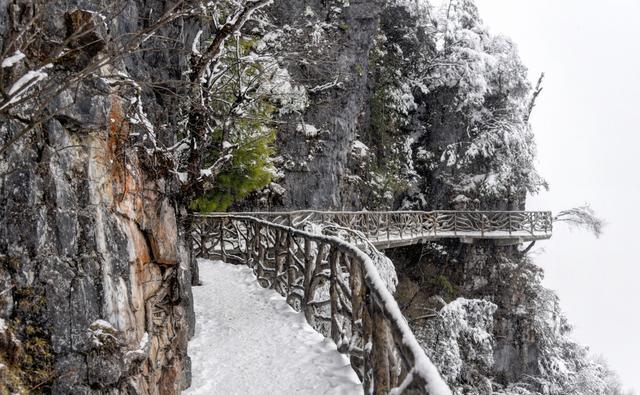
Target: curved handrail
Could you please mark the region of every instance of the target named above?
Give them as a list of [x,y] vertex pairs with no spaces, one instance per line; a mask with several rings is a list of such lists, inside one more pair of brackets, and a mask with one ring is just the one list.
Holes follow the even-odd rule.
[[352,366],[362,379],[365,392],[377,394],[400,393],[406,390],[434,395],[452,394],[416,339],[394,298],[383,282],[372,260],[358,248],[337,237],[312,233],[246,215],[218,215],[196,216],[193,221],[192,236],[194,252],[200,257],[236,260],[251,266],[262,285],[275,289],[282,294],[293,307],[304,312],[310,325],[336,342],[339,351],[349,354]]

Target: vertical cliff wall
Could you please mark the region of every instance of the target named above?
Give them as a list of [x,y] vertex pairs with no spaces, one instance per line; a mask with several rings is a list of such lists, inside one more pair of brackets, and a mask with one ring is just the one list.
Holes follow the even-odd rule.
[[[526,196],[547,186],[534,168],[535,144],[528,122],[532,96],[527,70],[518,57],[516,46],[507,38],[490,34],[482,22],[473,1],[457,0],[436,8],[427,2],[397,1],[373,2],[347,1],[303,2],[280,0],[271,10],[284,51],[283,64],[291,77],[291,85],[303,88],[308,100],[297,112],[280,117],[275,183],[237,206],[250,209],[264,208],[419,209],[523,210]],[[518,247],[485,242],[468,245],[453,241],[386,251],[396,265],[400,280],[397,298],[416,333],[456,393],[482,394],[499,393],[580,393],[579,379],[596,370],[584,351],[567,337],[569,329],[553,294],[541,286],[542,273]],[[601,381],[604,373],[592,375]]]
[[[85,77],[67,87],[62,77],[104,58],[130,34],[141,31],[148,23],[147,16],[164,10],[164,1],[118,3],[118,12],[110,15],[102,2],[55,2],[1,1],[0,6],[0,43],[9,54],[18,48],[6,48],[22,32],[35,41],[23,46],[27,60],[3,69],[2,78],[5,86],[60,49],[69,53],[46,67],[47,78],[57,84],[40,109],[45,115],[43,122],[33,123],[35,108],[28,102],[0,115],[0,146],[7,147],[0,159],[0,316],[3,321],[0,361],[4,366],[1,376],[0,392],[111,393],[172,394],[190,385],[190,364],[186,347],[194,324],[190,286],[189,254],[180,222],[183,214],[175,198],[177,188],[172,177],[149,166],[150,156],[134,142],[140,137],[140,123],[158,125],[172,121],[172,102],[162,95],[134,81],[179,78],[179,60],[168,48],[114,59],[101,65]],[[163,34],[180,36],[189,28],[167,26]],[[93,29],[69,42],[68,37],[89,26]],[[171,135],[156,137],[165,144],[171,144]],[[132,116],[131,107],[144,109],[138,117]],[[31,22],[38,30],[24,33]],[[37,14],[47,18],[32,19]]]
[[275,1],[270,11],[275,23],[281,28],[281,42],[286,55],[282,62],[294,83],[303,87],[308,101],[303,112],[283,115],[287,125],[279,128],[278,151],[280,155],[276,164],[286,176],[279,181],[285,192],[271,203],[276,206],[303,208],[340,208],[362,207],[362,202],[350,193],[348,175],[353,142],[358,139],[358,133],[366,128],[368,108],[369,85],[368,72],[369,56],[377,29],[383,1],[285,1]]

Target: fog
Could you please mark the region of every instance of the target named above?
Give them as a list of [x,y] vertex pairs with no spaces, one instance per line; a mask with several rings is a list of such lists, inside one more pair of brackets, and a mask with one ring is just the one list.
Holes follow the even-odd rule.
[[637,264],[637,243],[640,224],[640,211],[636,206],[640,190],[640,179],[637,175],[640,139],[638,124],[640,84],[640,24],[636,21],[640,11],[640,2],[619,0],[604,2],[569,0],[558,1],[544,0],[477,0],[481,16],[492,32],[510,36],[517,44],[524,63],[529,67],[531,79],[534,83],[540,72],[545,72],[544,88],[531,119],[538,145],[539,170],[550,184],[550,190],[529,199],[527,208],[557,211],[587,202],[608,223],[601,238],[557,224],[551,241],[538,242],[535,252],[537,263],[545,269],[545,285],[557,291],[563,308],[574,327],[574,338],[590,347],[594,355],[603,355],[620,375],[625,385],[640,390],[640,348],[639,285],[640,269]]

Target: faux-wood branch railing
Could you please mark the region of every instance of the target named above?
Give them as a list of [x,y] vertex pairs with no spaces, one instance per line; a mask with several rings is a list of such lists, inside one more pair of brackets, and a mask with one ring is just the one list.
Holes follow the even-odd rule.
[[333,339],[340,352],[348,354],[353,368],[361,378],[366,394],[411,393],[439,395],[451,393],[422,349],[401,313],[395,300],[380,277],[373,261],[358,248],[337,237],[316,234],[252,217],[227,214],[223,216],[198,216],[194,218],[192,232],[193,251],[198,257],[233,261],[246,264],[251,267],[262,286],[272,288],[284,296],[293,308],[304,313],[309,324],[321,333]]
[[216,213],[207,214],[213,216],[248,215],[276,223],[283,224],[297,228],[308,222],[317,223],[329,223],[358,231],[365,235],[371,242],[378,246],[392,246],[394,242],[403,241],[408,245],[421,240],[449,238],[459,238],[463,240],[483,239],[510,240],[518,242],[550,238],[552,234],[552,213],[544,211],[385,211],[366,211],[352,212],[303,210],[287,212]]

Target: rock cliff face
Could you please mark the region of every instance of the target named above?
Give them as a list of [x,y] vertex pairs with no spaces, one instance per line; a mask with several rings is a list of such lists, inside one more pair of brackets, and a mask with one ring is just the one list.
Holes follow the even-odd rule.
[[[43,110],[52,115],[3,152],[0,164],[0,310],[8,342],[0,350],[0,363],[5,364],[0,392],[111,393],[169,394],[178,392],[190,384],[190,362],[186,348],[194,323],[190,285],[190,256],[185,244],[172,180],[151,172],[130,142],[134,137],[134,126],[125,113],[135,95],[112,80],[118,74],[124,82],[158,72],[169,78],[178,61],[167,50],[144,56],[134,56],[104,65],[90,76],[57,92]],[[48,68],[50,78],[70,69],[83,67],[126,34],[139,31],[145,22],[140,16],[164,9],[163,2],[128,2],[108,27],[98,12],[104,12],[101,2],[51,2],[1,1],[0,34],[5,44],[27,25],[34,11],[47,15],[47,19],[37,21],[42,34],[33,35],[40,44],[41,53],[27,53],[28,58],[46,57],[50,46],[64,41],[74,31],[93,24],[104,27],[68,46],[81,48],[73,56]],[[19,116],[5,116],[0,117],[0,145],[4,146],[30,123]],[[142,92],[149,117],[155,125],[167,121],[166,101]],[[25,68],[19,65],[3,69],[4,84],[24,72]],[[12,114],[27,114],[34,110],[25,106]]]
[[[279,129],[276,188],[271,187],[238,206],[243,208],[406,209],[457,209],[524,210],[525,196],[547,186],[534,169],[535,143],[527,122],[531,106],[531,85],[513,44],[506,38],[488,34],[472,1],[454,1],[442,10],[425,2],[395,1],[378,2],[352,1],[303,2],[280,0],[270,9],[285,48],[295,53],[282,61],[292,78],[291,84],[303,86],[308,96],[307,107],[295,114],[285,116]],[[579,393],[584,390],[571,377],[583,375],[593,366],[580,350],[574,359],[558,350],[581,349],[566,337],[568,329],[554,295],[540,285],[542,273],[517,246],[502,246],[487,242],[470,245],[451,241],[385,251],[395,263],[400,280],[396,297],[426,349],[456,393],[480,394],[501,393]]]
[[[523,208],[526,191],[535,192],[545,184],[532,167],[535,144],[526,122],[531,87],[512,43],[503,37],[494,37],[486,33],[472,1],[456,1],[445,16],[425,2],[396,1],[374,2],[349,1],[305,2],[277,1],[271,10],[282,47],[282,62],[291,77],[291,84],[303,87],[308,99],[302,111],[282,117],[286,125],[279,128],[277,168],[284,174],[277,182],[285,189],[265,205],[292,207],[444,208],[454,207],[508,209]],[[449,30],[443,28],[445,18],[451,19],[453,27]],[[443,50],[445,40],[456,44]]]
[[[400,284],[396,297],[411,320],[419,339],[431,349],[443,373],[450,381],[473,393],[490,393],[496,389],[496,384],[507,386],[520,381],[524,376],[539,377],[548,373],[544,371],[545,348],[549,341],[547,332],[541,330],[544,314],[539,308],[549,302],[547,292],[540,285],[542,271],[520,253],[515,246],[503,247],[487,242],[470,245],[448,242],[386,251],[399,270]],[[459,350],[458,360],[452,361],[446,350],[452,348],[451,339],[455,339],[453,346]],[[454,300],[458,311],[450,311],[447,302]],[[458,333],[459,326],[470,331]],[[453,316],[442,315],[442,309]]]
[[369,94],[368,61],[378,26],[378,20],[384,1],[277,1],[270,11],[276,23],[283,28],[283,45],[293,56],[284,59],[283,63],[295,83],[304,86],[308,97],[308,103],[305,112],[286,117],[287,126],[279,129],[278,150],[282,157],[281,166],[287,175],[280,181],[286,192],[275,205],[299,208],[344,208],[361,207],[361,201],[351,193],[348,183],[349,169],[353,142],[358,139],[358,133],[366,128]]

